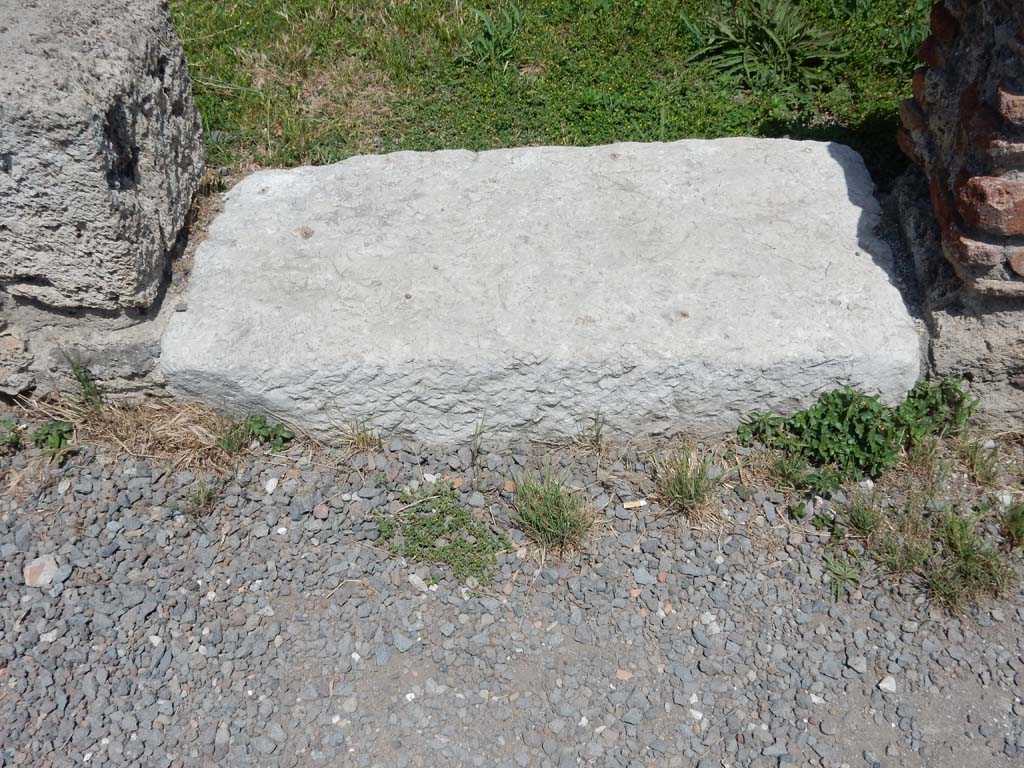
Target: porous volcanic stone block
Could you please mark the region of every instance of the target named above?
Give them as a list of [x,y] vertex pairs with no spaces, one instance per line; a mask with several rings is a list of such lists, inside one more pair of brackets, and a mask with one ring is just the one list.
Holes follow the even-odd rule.
[[156,296],[168,251],[177,239],[203,171],[201,126],[192,98],[181,45],[173,31],[167,4],[158,0],[12,0],[5,3],[0,24],[0,290],[54,307],[111,310],[148,306]]
[[482,419],[488,435],[575,433],[580,420],[600,413],[614,430],[632,434],[731,429],[751,409],[795,410],[826,390],[846,383],[879,393],[890,403],[903,396],[919,374],[919,339],[899,293],[886,276],[890,250],[874,234],[880,213],[861,157],[844,145],[780,140],[725,139],[575,148],[552,147],[361,156],[330,166],[255,173],[235,186],[197,253],[184,311],[173,316],[163,339],[161,365],[172,390],[236,412],[268,412],[328,438],[353,419],[434,441],[466,440]]

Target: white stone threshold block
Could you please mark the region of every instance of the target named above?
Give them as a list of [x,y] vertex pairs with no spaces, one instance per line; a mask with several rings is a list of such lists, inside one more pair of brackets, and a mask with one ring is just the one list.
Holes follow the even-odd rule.
[[736,138],[575,148],[549,147],[358,156],[331,166],[257,172],[234,187],[197,253],[183,311],[173,315],[163,339],[161,365],[173,392],[238,414],[263,411],[329,440],[354,421],[436,442],[468,440],[482,419],[487,435],[575,435],[581,422],[600,415],[612,431],[632,435],[685,431],[704,435],[730,430],[752,409],[789,412],[808,405],[822,392],[848,383],[896,402],[916,382],[920,371],[919,339],[914,324],[888,274],[890,250],[874,233],[880,216],[872,181],[859,155],[844,145]]

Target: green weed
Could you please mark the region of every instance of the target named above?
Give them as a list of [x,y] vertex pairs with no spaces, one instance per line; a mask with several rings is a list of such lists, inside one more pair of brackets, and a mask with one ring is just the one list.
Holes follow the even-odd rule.
[[581,549],[594,523],[594,515],[581,496],[565,486],[565,478],[555,478],[549,469],[543,476],[524,474],[516,479],[514,504],[515,510],[514,523],[539,546],[562,553]]
[[978,402],[956,379],[945,379],[938,382],[919,382],[908,394],[903,403],[898,406],[895,413],[895,421],[904,434],[904,443],[915,446],[930,438],[951,433],[958,433],[966,429],[968,421],[978,406]]
[[852,592],[860,583],[862,570],[862,566],[854,560],[837,557],[833,558],[827,554],[823,554],[826,570],[830,578],[830,589],[834,600],[838,602],[845,593]]
[[817,26],[792,0],[746,0],[733,4],[726,14],[706,18],[703,25],[687,24],[688,28],[701,48],[690,55],[689,60],[706,62],[716,71],[739,78],[750,88],[777,88],[792,85],[808,86],[827,81],[831,75],[823,65],[828,61],[844,57],[847,53],[838,46],[836,36],[831,32]]
[[403,495],[402,506],[399,511],[378,516],[378,524],[381,540],[389,550],[406,558],[446,565],[460,578],[473,577],[481,583],[489,583],[496,563],[496,554],[507,547],[508,543],[503,537],[493,534],[487,526],[472,516],[468,510],[461,506],[459,492],[450,486],[438,483],[429,490]]
[[282,425],[270,423],[264,415],[249,415],[242,424],[242,430],[246,437],[257,441],[262,444],[268,444],[273,452],[279,452],[288,448],[295,436],[293,432]]
[[228,417],[222,418],[219,427],[218,445],[227,455],[235,455],[241,452],[249,445],[254,442],[269,446],[272,452],[278,452],[287,449],[295,437],[294,433],[282,425],[270,423],[264,415],[250,415],[241,421]]
[[33,431],[31,437],[35,446],[42,449],[42,453],[51,461],[61,465],[74,450],[71,445],[71,441],[74,431],[74,427],[70,422],[62,421],[50,421],[43,424]]
[[21,445],[21,433],[15,420],[4,418],[0,420],[0,453],[17,451]]
[[812,406],[789,417],[782,417],[766,413],[755,413],[737,430],[740,442],[747,445],[757,441],[788,456],[791,462],[802,460],[823,474],[809,478],[818,490],[834,490],[843,481],[877,476],[895,466],[905,447],[919,444],[928,437],[962,428],[976,404],[955,382],[925,383],[916,385],[897,409],[885,406],[878,399],[847,387],[822,394]]

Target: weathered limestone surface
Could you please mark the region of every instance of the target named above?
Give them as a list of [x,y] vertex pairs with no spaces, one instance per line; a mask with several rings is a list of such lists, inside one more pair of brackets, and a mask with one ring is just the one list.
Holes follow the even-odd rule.
[[0,9],[0,291],[53,307],[112,311],[148,306],[156,296],[168,254],[180,233],[203,170],[201,126],[193,102],[180,42],[173,32],[167,4],[161,0],[3,0]]
[[887,277],[888,248],[875,234],[879,211],[862,158],[844,145],[779,140],[725,139],[578,148],[541,147],[482,152],[452,151],[356,157],[332,166],[255,173],[233,188],[198,252],[183,312],[174,314],[162,341],[161,366],[172,391],[237,411],[269,412],[327,437],[353,419],[439,441],[466,439],[482,418],[489,433],[574,433],[580,419],[602,413],[612,428],[631,433],[685,430],[708,433],[731,428],[751,409],[795,410],[826,389],[847,383],[881,393],[888,402],[901,397],[919,375],[919,338],[899,294]]

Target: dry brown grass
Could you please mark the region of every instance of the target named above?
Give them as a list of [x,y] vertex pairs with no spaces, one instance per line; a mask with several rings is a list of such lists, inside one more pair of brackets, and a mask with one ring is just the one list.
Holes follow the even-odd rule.
[[378,452],[383,449],[383,436],[367,421],[352,421],[343,425],[340,431],[340,446],[345,453],[347,458],[357,453],[369,453]]
[[263,140],[266,146],[255,145],[248,148],[247,157],[239,163],[239,169],[251,170],[265,164],[266,158],[274,155],[274,145],[286,142],[298,151],[303,162],[316,162],[307,149],[315,146],[332,134],[343,136],[346,148],[355,152],[378,150],[380,128],[391,113],[390,103],[397,90],[385,74],[359,57],[349,56],[326,62],[311,58],[312,50],[285,36],[266,51],[239,50],[242,67],[269,110],[272,104],[276,119],[266,121]]
[[23,400],[19,402],[27,418],[34,420],[63,420],[74,424],[76,442],[110,446],[134,457],[156,461],[176,469],[187,469],[221,474],[227,471],[233,460],[217,444],[222,418],[204,406],[172,400],[148,399],[138,403],[104,403],[101,407],[90,409],[59,396],[48,400]]
[[313,69],[301,84],[301,106],[305,114],[312,116],[327,116],[341,122],[350,138],[352,148],[359,151],[376,147],[377,129],[390,114],[389,102],[396,91],[384,73],[371,68],[363,61],[355,57],[348,57],[332,63],[330,67]]

